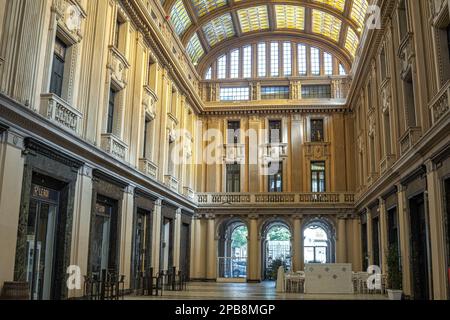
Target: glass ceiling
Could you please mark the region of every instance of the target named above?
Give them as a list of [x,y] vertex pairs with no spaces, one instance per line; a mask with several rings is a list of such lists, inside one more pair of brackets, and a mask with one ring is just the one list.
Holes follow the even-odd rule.
[[282,3],[277,0],[248,1],[244,0],[165,0],[164,5],[166,11],[170,13],[170,19],[176,32],[186,46],[187,51],[195,65],[214,47],[228,39],[255,32],[269,33],[273,31],[306,34],[317,36],[332,45],[337,44],[350,62],[354,58],[359,45],[359,40],[363,30],[368,6],[368,0],[287,0]]

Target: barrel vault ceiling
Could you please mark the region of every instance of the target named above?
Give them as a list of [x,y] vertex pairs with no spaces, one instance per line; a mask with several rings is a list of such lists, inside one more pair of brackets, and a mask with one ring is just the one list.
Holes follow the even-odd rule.
[[222,0],[160,0],[174,28],[195,66],[207,59],[208,55],[214,54],[240,38],[243,42],[250,40],[256,36],[261,37],[290,36],[301,37],[323,42],[324,46],[338,48],[350,64],[355,56],[363,29],[368,5],[367,0]]

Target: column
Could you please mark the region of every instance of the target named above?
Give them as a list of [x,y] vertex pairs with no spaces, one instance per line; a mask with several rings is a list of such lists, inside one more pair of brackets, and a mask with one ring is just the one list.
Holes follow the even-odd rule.
[[398,193],[398,214],[399,224],[400,244],[400,248],[401,266],[403,278],[403,291],[405,295],[410,296],[412,292],[411,287],[410,259],[409,248],[410,248],[409,241],[409,230],[407,214],[408,214],[407,209],[405,193],[405,188],[402,184],[397,185]]
[[303,251],[303,245],[302,222],[302,216],[294,216],[294,228],[292,237],[293,241],[293,246],[292,244],[293,252],[293,271],[298,271],[303,270],[304,266]]
[[153,235],[152,244],[153,242],[152,251],[152,264],[154,276],[159,272],[160,253],[161,223],[161,213],[162,201],[163,200],[159,199],[155,201],[153,216],[153,226],[152,230]]
[[217,249],[215,233],[215,216],[210,214],[207,218],[207,235],[206,250],[206,280],[216,280],[217,259],[216,256]]
[[202,216],[198,215],[195,218],[195,234],[193,234],[193,235],[195,239],[195,253],[193,257],[194,265],[194,269],[193,276],[194,274],[194,279],[200,279],[204,278],[204,274],[203,274],[201,266],[202,260],[202,256],[203,256],[201,248],[202,248],[201,239],[202,241],[202,234],[201,217]]
[[425,162],[427,170],[427,184],[428,202],[429,222],[431,253],[432,283],[433,291],[433,299],[443,300],[447,299],[447,287],[446,289],[447,276],[445,266],[445,233],[443,229],[443,225],[444,217],[442,201],[444,197],[442,193],[441,186],[438,174],[436,170],[436,165],[430,160]]
[[353,237],[352,241],[353,261],[353,271],[362,271],[362,257],[361,236],[361,222],[359,217],[357,217],[352,220],[353,226]]
[[190,234],[190,266],[189,270],[190,270],[189,278],[191,279],[195,278],[196,270],[196,263],[195,259],[197,250],[196,247],[196,240],[195,242],[196,237],[195,236],[197,232],[196,225],[196,217],[195,213],[192,217],[191,221]]
[[[72,239],[70,265],[75,265],[79,267],[82,276],[88,273],[89,234],[90,230],[91,211],[93,190],[92,179],[92,168],[86,165],[80,169],[76,186],[76,191],[74,205],[73,225],[72,232]],[[69,298],[80,297],[83,295],[83,277],[80,290],[73,290],[69,291],[68,296]]]
[[260,282],[260,273],[259,269],[260,263],[260,238],[258,232],[258,215],[253,215],[249,217],[249,230],[248,239],[249,237],[248,246],[248,264],[247,277],[247,281],[252,282]]
[[177,268],[175,269],[178,271],[180,267],[180,263],[181,235],[181,210],[180,208],[176,210],[176,212],[174,224],[174,237],[173,242],[174,240],[173,249],[174,247],[173,254],[173,266]]
[[336,259],[337,263],[347,263],[346,244],[346,219],[345,215],[343,216],[338,216],[337,221],[338,221],[337,240],[337,255]]
[[134,202],[134,186],[131,185],[126,188],[124,195],[122,211],[120,251],[120,274],[125,275],[125,289],[130,288],[131,279],[131,262],[132,252],[133,230]]
[[382,265],[380,266],[383,274],[387,274],[387,257],[389,250],[388,245],[388,241],[387,218],[387,212],[386,208],[385,201],[383,198],[379,198],[379,205],[380,215],[379,219],[380,223],[380,245],[381,263]]
[[367,224],[366,223],[367,231],[367,252],[369,260],[368,261],[368,266],[373,265],[374,261],[373,256],[373,235],[372,216],[371,212],[369,208],[366,208]]
[[0,256],[0,291],[3,286],[4,281],[14,281],[14,269],[16,250],[19,215],[21,208],[22,183],[24,167],[24,158],[22,157],[23,143],[23,139],[19,134],[11,131],[0,134],[0,229],[0,241],[1,245]]

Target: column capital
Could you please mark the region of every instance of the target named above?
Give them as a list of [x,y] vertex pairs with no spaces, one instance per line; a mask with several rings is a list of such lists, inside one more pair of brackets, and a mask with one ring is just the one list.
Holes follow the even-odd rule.
[[93,167],[92,167],[89,165],[85,164],[85,165],[81,167],[79,173],[80,175],[88,178],[93,179]]
[[304,216],[303,214],[295,214],[294,216],[293,214],[293,219],[296,220],[303,220]]
[[424,163],[424,166],[425,164],[427,174],[428,174],[435,171],[436,169],[436,165],[431,159],[427,159]]
[[159,197],[156,201],[155,199],[154,205],[157,206],[161,207],[162,205],[162,201],[164,201],[160,198]]
[[14,129],[7,129],[7,130],[1,133],[0,136],[1,140],[11,146],[21,150],[25,150],[24,140],[25,136],[21,132],[13,130]]

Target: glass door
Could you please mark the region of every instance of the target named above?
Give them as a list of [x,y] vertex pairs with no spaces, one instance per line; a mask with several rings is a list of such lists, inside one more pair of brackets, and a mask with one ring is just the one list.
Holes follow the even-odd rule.
[[95,215],[93,221],[93,235],[91,247],[92,252],[91,257],[92,274],[100,279],[102,269],[103,270],[108,270],[110,263],[110,249],[111,227],[111,217],[113,208],[103,203],[97,203],[96,206]]
[[34,300],[47,300],[51,299],[53,279],[53,275],[55,248],[55,229],[58,205],[32,199],[30,203],[30,207],[28,219],[27,232],[27,280],[30,284],[31,292],[31,298]]

